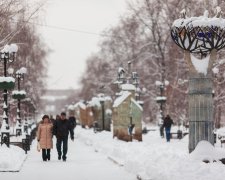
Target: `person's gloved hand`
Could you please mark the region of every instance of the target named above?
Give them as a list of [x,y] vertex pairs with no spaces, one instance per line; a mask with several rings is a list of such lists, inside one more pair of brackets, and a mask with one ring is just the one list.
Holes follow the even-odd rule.
[[74,136],[71,136],[71,140],[74,141]]

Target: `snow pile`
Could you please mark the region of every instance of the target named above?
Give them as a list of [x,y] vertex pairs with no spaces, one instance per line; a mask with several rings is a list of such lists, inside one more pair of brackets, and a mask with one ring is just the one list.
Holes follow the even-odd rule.
[[166,101],[167,97],[163,96],[158,96],[157,98],[156,96],[156,101],[164,101],[162,100]]
[[110,96],[106,96],[103,94],[98,94],[98,96],[97,97],[93,97],[91,101],[88,102],[89,106],[93,107],[97,107],[100,108],[101,106],[101,102],[109,101],[112,102],[112,98]]
[[200,73],[203,73],[205,76],[207,73],[207,72],[209,61],[210,55],[209,55],[205,58],[201,60],[197,59],[196,57],[191,54],[191,59],[192,63],[197,71]]
[[208,141],[200,141],[193,152],[190,155],[191,158],[195,160],[201,161],[205,161],[212,162],[217,161],[221,159],[225,158],[225,151],[223,150],[214,148]]
[[21,68],[15,72],[17,73],[15,74],[26,74],[27,72],[27,68],[23,67]]
[[105,96],[104,99],[106,101],[111,101],[112,103],[112,98],[109,96]]
[[100,101],[99,98],[95,97],[93,97],[91,101],[89,103],[90,106],[93,107],[101,107]]
[[219,69],[216,67],[215,66],[212,70],[214,74],[218,74],[219,73]]
[[68,106],[68,110],[72,110],[71,111],[75,110],[75,106],[71,104],[71,105]]
[[160,81],[155,81],[155,85],[158,86],[163,86],[165,83],[165,86],[168,86],[169,85],[169,81],[167,79],[166,81],[165,79],[164,84]]
[[158,86],[164,85],[163,84],[163,83],[159,81],[155,81],[155,85]]
[[136,87],[132,84],[122,84],[121,87],[122,90],[125,91],[131,91],[129,90],[134,91],[136,90]]
[[127,91],[123,91],[122,95],[115,100],[113,106],[113,108],[118,107],[127,97],[131,95],[131,93]]
[[85,110],[86,108],[86,106],[83,102],[79,102],[75,104],[74,107],[77,108],[78,107]]
[[13,92],[12,90],[12,95],[26,95],[26,94],[25,90],[19,90],[21,91],[15,90]]
[[24,150],[16,146],[11,145],[9,149],[4,143],[1,147],[0,145],[0,171],[20,171],[21,168],[24,161],[26,157]]
[[[94,150],[105,155],[110,159],[122,166],[128,171],[144,179],[165,180],[198,180],[200,179],[209,180],[213,179],[220,180],[224,179],[225,176],[224,165],[219,161],[212,163],[207,164],[201,161],[194,159],[194,154],[189,156],[188,149],[188,136],[186,136],[181,140],[176,139],[172,139],[170,143],[167,143],[165,139],[162,139],[159,135],[159,130],[155,131],[151,131],[147,134],[143,136],[143,142],[139,142],[135,141],[131,142],[126,142],[111,138],[113,133],[104,131],[99,133],[94,134],[92,130],[85,130],[77,128],[76,132],[80,140],[90,146],[93,146]],[[221,150],[221,155],[225,153],[225,149],[219,149]],[[215,151],[218,152],[218,148],[215,148]],[[218,155],[220,153],[215,153]]]
[[9,82],[7,83],[13,82],[14,84],[15,80],[13,77],[7,77],[1,76],[0,78],[0,82]]
[[14,53],[18,51],[18,46],[15,44],[13,44],[9,45],[7,43],[1,51],[3,53]]
[[209,18],[205,16],[198,16],[200,17],[195,17],[185,18],[187,19],[182,18],[175,20],[172,26],[177,27],[191,27],[189,28],[196,27],[206,27],[206,26],[210,27],[214,26],[222,28],[222,29],[225,28],[225,19],[219,18],[213,17],[215,18]]

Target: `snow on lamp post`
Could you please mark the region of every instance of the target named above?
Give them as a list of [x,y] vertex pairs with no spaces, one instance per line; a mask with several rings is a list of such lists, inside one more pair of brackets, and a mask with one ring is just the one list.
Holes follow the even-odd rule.
[[212,78],[213,76],[212,71],[212,67],[214,62],[216,58],[217,52],[225,46],[225,19],[220,18],[221,10],[218,6],[216,9],[216,15],[212,18],[208,18],[208,10],[205,11],[203,16],[197,17],[193,17],[187,18],[185,10],[181,11],[182,18],[175,20],[171,28],[171,36],[174,41],[178,46],[184,50],[185,58],[189,66],[189,152],[192,152],[195,148],[199,141],[203,140],[207,140],[212,144],[214,144],[213,135],[213,113]]
[[24,75],[27,73],[27,69],[24,67],[20,68],[20,69],[16,71],[15,75],[13,74],[14,70],[11,68],[8,69],[8,73],[12,76],[15,76],[17,80],[17,87],[18,89],[13,91],[12,94],[13,99],[17,99],[18,103],[17,101],[17,112],[16,121],[17,119],[16,126],[16,136],[20,135],[22,134],[21,117],[21,108],[20,103],[21,105],[21,100],[25,98],[26,96],[26,92],[23,90],[21,90],[20,81],[24,79]]
[[9,148],[10,139],[9,135],[10,131],[8,119],[8,99],[7,101],[8,90],[13,89],[15,84],[15,79],[11,77],[7,77],[7,63],[12,63],[15,59],[15,55],[18,49],[18,47],[16,44],[12,44],[10,45],[5,45],[3,49],[0,52],[0,60],[3,64],[4,70],[4,76],[2,77],[0,77],[0,89],[2,89],[4,91],[3,96],[4,100],[3,107],[3,121],[1,129],[1,144],[5,143]]

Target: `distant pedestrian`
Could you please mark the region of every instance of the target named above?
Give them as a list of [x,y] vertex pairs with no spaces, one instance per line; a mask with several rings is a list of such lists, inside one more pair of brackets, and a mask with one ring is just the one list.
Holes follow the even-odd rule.
[[61,119],[60,114],[59,116],[57,113],[55,121],[56,120],[60,120]]
[[55,120],[55,118],[54,120],[53,115],[49,115],[51,116],[49,118],[52,123],[53,125]]
[[76,127],[76,118],[74,116],[70,116],[69,119],[68,119],[71,124],[71,125],[73,129]]
[[42,157],[43,161],[50,161],[50,152],[53,147],[53,140],[52,142],[53,133],[52,135],[53,125],[50,120],[48,115],[44,115],[42,118],[42,120],[39,125],[38,128],[37,135],[37,139],[39,143],[40,147],[41,150],[42,148]]
[[[53,128],[53,134],[56,136],[57,140],[56,145],[58,153],[58,160],[61,160],[62,157],[63,161],[66,161],[67,157],[68,145],[68,136],[70,132],[70,137],[73,142],[74,138],[74,133],[73,128],[71,124],[67,118],[66,120],[66,113],[62,112],[61,114],[61,118],[60,119],[55,121]],[[63,151],[62,148],[62,143],[63,145]]]
[[171,129],[171,125],[174,124],[172,119],[171,119],[169,115],[167,115],[164,120],[163,127],[165,127],[166,135],[167,142],[171,141],[170,140],[170,135],[171,137],[170,133]]

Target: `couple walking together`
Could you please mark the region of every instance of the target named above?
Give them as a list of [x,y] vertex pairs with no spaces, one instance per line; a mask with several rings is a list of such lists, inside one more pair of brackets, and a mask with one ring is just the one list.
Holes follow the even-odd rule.
[[[41,122],[38,127],[37,135],[37,139],[42,150],[42,157],[43,161],[49,161],[50,159],[50,154],[51,150],[53,147],[53,143],[52,139],[53,135],[55,135],[57,140],[56,142],[56,146],[58,154],[58,160],[64,159],[62,160],[66,162],[67,157],[68,143],[68,137],[70,132],[70,137],[73,142],[74,140],[74,129],[76,125],[74,122],[69,121],[71,120],[66,119],[66,113],[62,112],[60,118],[56,120],[52,121],[50,120],[48,115],[44,115]],[[74,119],[74,117],[71,118]],[[63,149],[62,147],[63,144]]]

